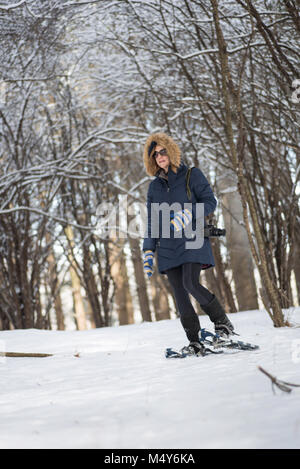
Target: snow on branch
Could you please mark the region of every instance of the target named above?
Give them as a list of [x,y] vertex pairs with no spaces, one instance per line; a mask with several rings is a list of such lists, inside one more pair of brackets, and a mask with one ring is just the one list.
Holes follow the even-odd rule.
[[20,2],[10,5],[8,5],[0,4],[0,10],[4,10],[7,11],[18,8],[19,7],[26,4],[27,0],[21,0]]
[[19,206],[13,208],[0,210],[0,215],[5,214],[7,214],[19,211],[27,211],[31,212],[53,219],[53,220],[63,224],[64,225],[70,225],[76,228],[77,228],[88,231],[92,231],[95,227],[91,226],[80,225],[76,223],[71,222],[62,218],[54,216],[48,213],[38,209],[30,207],[23,206]]

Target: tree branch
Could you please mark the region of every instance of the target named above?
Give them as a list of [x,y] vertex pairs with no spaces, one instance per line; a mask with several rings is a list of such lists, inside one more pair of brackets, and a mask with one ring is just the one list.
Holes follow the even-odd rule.
[[258,366],[258,369],[267,376],[271,380],[272,384],[272,389],[274,393],[274,386],[276,386],[281,390],[288,393],[292,392],[292,389],[289,387],[300,387],[300,385],[298,384],[289,383],[278,379],[265,370],[260,366]]

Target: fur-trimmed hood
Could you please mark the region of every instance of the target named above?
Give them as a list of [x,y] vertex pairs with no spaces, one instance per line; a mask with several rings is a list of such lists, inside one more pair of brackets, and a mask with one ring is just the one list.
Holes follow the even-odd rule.
[[159,145],[166,149],[168,155],[170,159],[170,164],[172,171],[176,173],[180,165],[181,161],[181,153],[179,147],[175,141],[171,137],[164,133],[161,132],[150,135],[147,139],[144,148],[144,152],[143,156],[144,160],[144,164],[148,175],[155,176],[157,172],[160,168],[157,164],[153,155],[156,145]]

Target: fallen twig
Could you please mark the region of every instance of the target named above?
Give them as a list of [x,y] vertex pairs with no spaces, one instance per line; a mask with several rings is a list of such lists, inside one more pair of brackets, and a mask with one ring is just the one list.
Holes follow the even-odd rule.
[[[51,357],[55,355],[56,354],[44,353],[37,353],[17,352],[1,352],[0,350],[0,357],[22,358],[26,357],[33,358],[40,358]],[[73,354],[73,357],[80,358],[80,354],[77,352]]]
[[39,353],[13,352],[0,352],[0,357],[35,357],[40,358],[53,356],[53,354],[43,353]]
[[272,389],[274,393],[274,385],[278,387],[281,390],[285,392],[289,393],[293,390],[289,387],[300,387],[300,384],[295,384],[286,382],[278,379],[265,370],[260,366],[258,366],[258,369],[265,374],[265,375],[269,377],[272,383]]

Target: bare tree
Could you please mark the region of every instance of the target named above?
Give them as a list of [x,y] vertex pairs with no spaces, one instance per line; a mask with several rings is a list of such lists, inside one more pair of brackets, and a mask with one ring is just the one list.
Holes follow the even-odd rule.
[[[256,307],[256,286],[253,281],[253,263],[259,272],[263,289],[260,293],[266,308],[276,326],[286,325],[282,309],[293,304],[291,284],[292,272],[299,278],[298,265],[295,261],[299,242],[297,193],[296,189],[299,178],[299,109],[292,99],[293,81],[299,77],[299,17],[295,2],[236,0],[221,3],[216,0],[156,0],[141,2],[122,0],[94,2],[28,0],[12,3],[4,0],[0,6],[0,35],[2,43],[0,54],[0,198],[0,327],[52,327],[56,321],[62,325],[59,300],[61,288],[66,286],[70,267],[76,271],[79,288],[96,327],[111,325],[118,304],[123,304],[127,322],[133,320],[133,308],[126,279],[126,263],[123,256],[121,265],[124,270],[123,301],[116,300],[116,278],[112,279],[111,256],[115,248],[110,239],[97,233],[97,207],[103,203],[118,204],[119,195],[126,194],[131,201],[145,202],[145,175],[141,156],[143,143],[148,134],[159,129],[168,132],[180,142],[184,162],[191,166],[200,166],[214,183],[220,202],[214,222],[224,221],[229,235],[228,241],[213,243],[217,269],[204,275],[211,288],[221,294],[228,311],[236,310],[234,291],[240,308]],[[130,250],[140,308],[144,320],[150,320],[151,301],[139,265],[141,240],[130,238],[124,242],[124,250]],[[162,280],[154,283],[152,299],[159,311],[157,319],[167,316],[170,294]],[[237,245],[242,249],[243,264],[238,262]],[[223,187],[219,174],[230,179]],[[245,293],[250,280],[249,299]],[[72,230],[73,240],[65,231]]]

